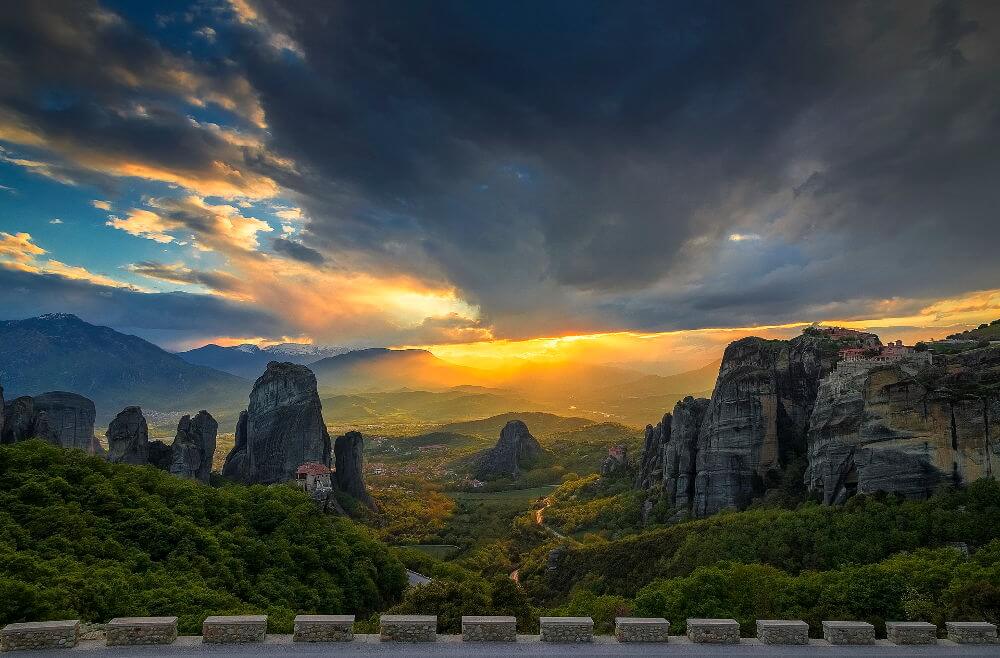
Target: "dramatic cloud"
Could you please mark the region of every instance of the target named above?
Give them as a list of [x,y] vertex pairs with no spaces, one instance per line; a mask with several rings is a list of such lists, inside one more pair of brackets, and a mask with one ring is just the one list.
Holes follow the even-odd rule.
[[279,188],[269,176],[252,170],[250,162],[281,168],[279,162],[249,140],[232,138],[239,132],[215,130],[189,118],[190,109],[214,108],[228,112],[250,132],[264,128],[264,117],[254,89],[235,67],[221,58],[197,59],[170,50],[116,14],[92,1],[53,1],[25,3],[16,10],[0,11],[0,140],[36,155],[6,155],[4,159],[59,182],[112,185],[116,178],[131,177],[179,185],[203,195],[272,197]]
[[[991,3],[732,3],[724,11],[703,2],[610,7],[601,3],[437,3],[433,12],[419,5],[381,1],[345,4],[248,2],[255,20],[289,36],[302,48],[303,60],[277,57],[258,29],[245,32],[240,59],[269,119],[273,148],[291,157],[305,174],[283,178],[313,219],[306,230],[312,245],[360,268],[409,271],[454,284],[479,305],[502,335],[532,335],[567,323],[579,328],[628,327],[657,328],[756,323],[811,314],[829,304],[865,307],[887,297],[955,294],[1000,278],[995,239],[980,240],[997,204],[1000,93],[999,8]],[[729,246],[759,245],[755,260],[731,254]]]
[[307,246],[292,240],[281,237],[273,239],[272,246],[275,252],[303,262],[318,265],[325,263],[325,258],[317,251]]
[[54,275],[15,271],[0,267],[0,304],[6,318],[24,318],[46,313],[67,312],[76,314],[88,322],[115,327],[169,347],[185,345],[192,340],[201,340],[207,335],[226,335],[239,332],[268,336],[284,328],[290,336],[295,332],[278,317],[244,304],[237,304],[214,296],[183,293],[147,293],[124,288],[104,286],[88,281]]
[[[995,212],[1000,205],[1000,4],[959,0],[633,3],[577,2],[463,2],[214,0],[177,8],[31,1],[0,15],[0,166],[87,196],[115,245],[139,244],[114,267],[153,282],[213,294],[228,318],[233,306],[257,313],[254,328],[213,331],[212,336],[307,336],[326,342],[462,343],[621,332],[656,335],[675,330],[798,326],[803,321],[891,319],[896,327],[925,326],[926,309],[983,294],[1000,280]],[[69,257],[43,254],[4,255],[4,268],[50,278]],[[8,227],[11,245],[23,234],[45,235],[34,227]],[[62,236],[82,223],[62,209],[47,211],[68,220]],[[989,314],[996,299],[986,294],[983,307],[953,317]],[[122,304],[146,303],[147,297],[121,296]]]
[[70,265],[50,258],[43,259],[46,250],[34,243],[30,234],[26,233],[11,234],[0,231],[0,269],[6,269],[29,273],[54,275],[65,279],[85,281],[102,286],[115,287],[133,287],[104,275],[93,273],[82,267]]

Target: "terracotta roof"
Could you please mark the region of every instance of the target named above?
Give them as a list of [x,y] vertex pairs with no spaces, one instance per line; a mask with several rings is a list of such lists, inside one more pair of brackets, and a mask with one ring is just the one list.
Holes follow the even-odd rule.
[[315,462],[311,462],[300,465],[297,469],[296,473],[300,475],[327,475],[331,472],[330,468],[320,463]]

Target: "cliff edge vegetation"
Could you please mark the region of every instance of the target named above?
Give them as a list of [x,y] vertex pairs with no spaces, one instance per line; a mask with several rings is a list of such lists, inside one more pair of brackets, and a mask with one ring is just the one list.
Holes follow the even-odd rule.
[[406,581],[403,565],[364,528],[348,520],[323,515],[305,494],[289,486],[228,486],[213,488],[146,466],[112,464],[77,450],[66,450],[34,440],[0,447],[0,623],[73,618],[102,622],[118,616],[178,615],[180,632],[197,633],[204,617],[211,614],[268,613],[270,631],[288,633],[295,613],[364,614],[385,609],[400,600]]

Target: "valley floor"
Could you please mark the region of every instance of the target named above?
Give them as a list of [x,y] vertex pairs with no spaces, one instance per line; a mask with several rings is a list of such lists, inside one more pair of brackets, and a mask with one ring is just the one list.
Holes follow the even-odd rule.
[[182,636],[170,647],[106,647],[102,641],[83,641],[76,649],[38,650],[7,653],[9,657],[21,656],[33,658],[64,658],[78,655],[82,658],[122,658],[134,656],[235,657],[336,655],[341,656],[398,656],[402,657],[471,656],[482,658],[517,656],[736,656],[818,656],[825,657],[884,656],[1000,656],[1000,645],[959,645],[943,639],[935,646],[896,646],[881,640],[871,646],[832,646],[821,640],[813,640],[808,647],[762,645],[754,639],[744,639],[739,646],[694,644],[683,637],[672,637],[668,644],[621,644],[611,637],[599,636],[590,645],[541,643],[537,636],[519,636],[516,644],[462,642],[460,636],[443,635],[434,643],[381,643],[376,635],[358,635],[352,643],[293,643],[289,635],[268,635],[266,642],[259,644],[205,646],[201,642],[201,637]]

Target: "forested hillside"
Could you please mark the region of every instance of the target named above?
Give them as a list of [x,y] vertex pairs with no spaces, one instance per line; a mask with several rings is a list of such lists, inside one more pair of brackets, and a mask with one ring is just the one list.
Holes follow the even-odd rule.
[[307,496],[289,486],[240,486],[208,487],[150,467],[114,465],[76,450],[66,450],[35,441],[0,447],[0,624],[18,621],[73,618],[104,622],[116,616],[178,615],[180,632],[197,632],[204,617],[211,614],[266,613],[273,632],[289,632],[296,613],[368,613],[384,609],[400,599],[406,580],[402,564],[364,528],[348,520],[324,516]]

